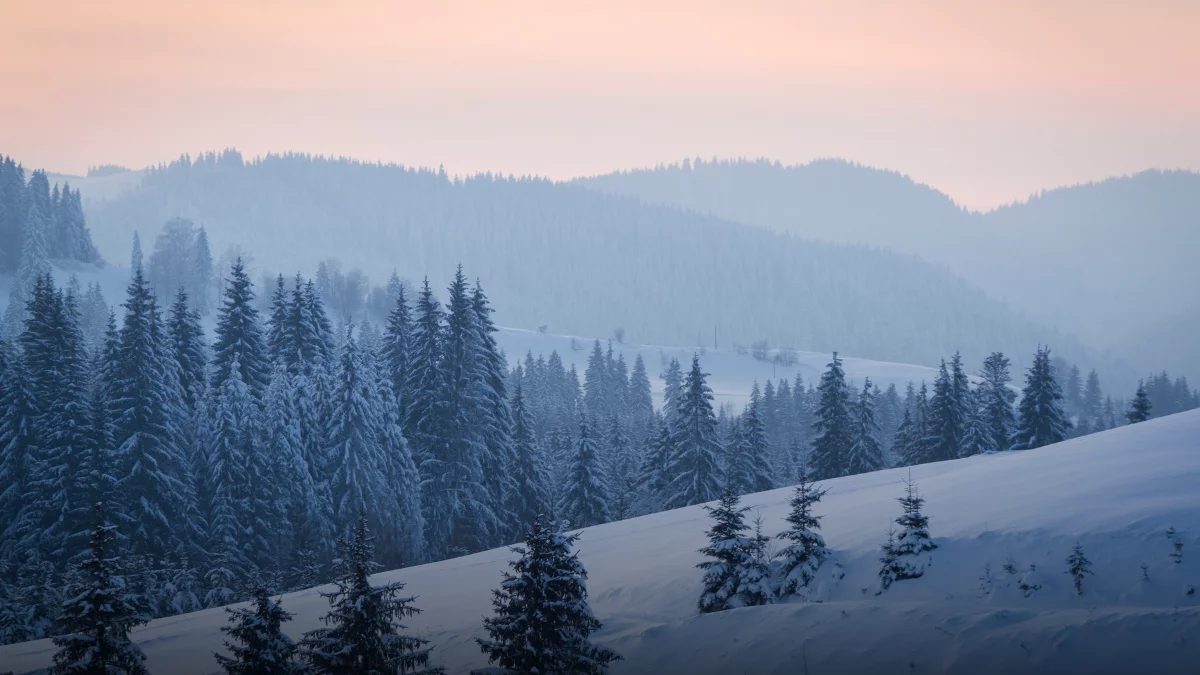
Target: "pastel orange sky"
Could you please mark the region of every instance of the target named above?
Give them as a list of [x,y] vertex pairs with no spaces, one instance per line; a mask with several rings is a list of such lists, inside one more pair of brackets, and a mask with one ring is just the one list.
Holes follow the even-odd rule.
[[234,146],[249,155],[287,149],[436,167],[460,174],[488,170],[562,178],[694,157],[767,156],[790,164],[832,155],[901,171],[977,208],[1021,198],[1038,189],[1153,168],[1200,168],[1200,3],[1183,0],[1099,0],[751,2],[507,1],[482,2],[258,1],[161,2],[0,0],[0,150],[32,166],[77,173],[102,162],[138,167],[195,152]]

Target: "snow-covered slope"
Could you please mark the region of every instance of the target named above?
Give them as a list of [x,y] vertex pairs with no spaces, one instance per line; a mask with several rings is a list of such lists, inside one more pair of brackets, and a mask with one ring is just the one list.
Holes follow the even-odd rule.
[[[1200,660],[1200,601],[1192,589],[1200,580],[1200,411],[1191,411],[1038,449],[913,467],[939,549],[925,578],[898,582],[882,596],[875,596],[878,549],[898,508],[905,468],[828,481],[829,494],[821,504],[826,541],[836,554],[819,575],[813,602],[749,608],[702,616],[695,614],[701,573],[694,568],[709,520],[698,506],[586,529],[578,546],[587,569],[593,609],[605,625],[597,639],[626,657],[611,669],[613,674],[835,673],[1194,673]],[[512,553],[502,549],[380,575],[380,580],[405,581],[425,612],[410,621],[412,630],[435,641],[435,659],[455,674],[486,665],[473,639],[481,635],[481,619],[490,612],[489,595]],[[135,633],[153,673],[215,673],[224,613],[219,609],[159,620]],[[284,596],[282,605],[297,616],[286,628],[293,636],[316,627],[327,605],[314,589]],[[0,667],[22,672],[48,664],[53,646],[44,641],[0,648]],[[750,495],[744,502],[761,511],[769,532],[782,526],[788,489]],[[1095,565],[1081,596],[1075,595],[1063,561],[1077,541]],[[1018,577],[1002,569],[1009,559],[1021,573],[1037,566],[1028,580],[1042,587],[1027,598],[1016,587]],[[1169,527],[1182,543],[1182,562],[1173,562]],[[980,582],[990,568],[991,585]]]

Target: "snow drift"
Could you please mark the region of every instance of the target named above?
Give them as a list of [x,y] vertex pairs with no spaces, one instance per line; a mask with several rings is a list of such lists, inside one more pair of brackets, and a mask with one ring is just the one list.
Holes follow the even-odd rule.
[[[1191,411],[1026,452],[1013,452],[913,467],[938,549],[924,578],[899,582],[876,596],[879,549],[894,518],[908,469],[894,469],[825,482],[829,492],[820,505],[825,540],[834,553],[813,583],[810,600],[697,616],[701,572],[695,568],[709,521],[699,506],[588,528],[578,546],[588,571],[592,607],[605,626],[596,639],[625,657],[610,670],[613,674],[835,673],[1195,673],[1200,657],[1200,485],[1200,411]],[[487,666],[474,640],[482,634],[481,619],[490,612],[489,595],[512,553],[500,549],[380,575],[380,580],[404,581],[424,611],[409,628],[435,642],[434,660],[456,674]],[[221,648],[225,612],[217,609],[158,620],[134,633],[154,674],[218,673],[212,653]],[[294,637],[317,626],[328,605],[314,589],[283,596],[283,607],[297,616],[286,628]],[[31,671],[48,665],[54,649],[48,640],[0,648],[0,670]],[[768,533],[782,529],[789,489],[750,495],[743,502],[762,512]],[[1078,541],[1094,565],[1077,596],[1064,561]]]

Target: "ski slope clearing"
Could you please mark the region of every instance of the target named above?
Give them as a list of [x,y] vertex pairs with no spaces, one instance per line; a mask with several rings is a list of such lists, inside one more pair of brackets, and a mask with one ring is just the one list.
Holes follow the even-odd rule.
[[[913,467],[938,548],[923,578],[896,582],[887,593],[876,596],[879,548],[895,515],[908,469],[894,469],[825,482],[830,492],[820,504],[826,541],[834,553],[813,583],[811,600],[697,616],[695,606],[700,590],[699,553],[710,520],[699,506],[584,529],[578,552],[588,570],[592,607],[604,626],[596,640],[626,657],[610,670],[614,674],[941,673],[1195,673],[1200,654],[1200,502],[1200,411],[1191,411],[1024,452],[1013,452]],[[511,552],[499,549],[447,561],[383,573],[378,581],[404,581],[424,612],[410,622],[410,630],[435,642],[434,658],[454,674],[487,665],[474,641]],[[212,651],[221,649],[224,612],[218,609],[158,620],[134,633],[154,674],[217,673]],[[285,629],[295,637],[317,626],[328,605],[313,589],[283,596],[283,607],[297,616]],[[0,648],[0,667],[20,673],[48,666],[54,649],[48,640]],[[743,502],[762,513],[767,533],[781,530],[790,490],[783,489],[748,496]],[[1077,596],[1064,561],[1075,543],[1081,543],[1095,571]]]

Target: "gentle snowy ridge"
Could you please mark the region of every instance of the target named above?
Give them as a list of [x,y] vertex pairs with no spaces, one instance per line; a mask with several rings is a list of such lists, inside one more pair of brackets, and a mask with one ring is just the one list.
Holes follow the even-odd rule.
[[[936,544],[932,567],[922,579],[896,582],[885,594],[876,597],[879,547],[898,508],[905,468],[826,481],[829,493],[819,505],[825,539],[835,555],[820,570],[811,602],[747,608],[698,617],[694,606],[700,590],[699,553],[709,521],[699,505],[586,529],[578,546],[588,571],[592,607],[606,627],[596,638],[626,657],[611,673],[970,673],[1193,672],[1200,659],[1200,598],[1191,589],[1200,584],[1200,411],[1191,411],[1032,450],[913,467]],[[410,622],[412,631],[433,639],[435,661],[456,674],[487,665],[475,642],[510,551],[498,549],[456,559],[385,573],[379,579],[405,581],[424,613]],[[225,613],[215,609],[159,620],[135,632],[152,673],[214,673]],[[284,628],[294,636],[316,627],[327,606],[314,589],[285,595],[282,606],[298,616]],[[0,667],[24,672],[47,665],[54,649],[48,641],[0,647]],[[768,533],[782,527],[789,488],[747,496],[743,503],[761,510]],[[1081,542],[1096,572],[1084,581],[1084,596],[1076,596],[1063,562],[1076,541]],[[1183,544],[1181,563],[1173,562],[1168,527]],[[1040,588],[1027,597],[1016,586],[1021,579]],[[989,565],[992,584],[980,582]],[[1011,557],[1016,574],[1002,569]]]

